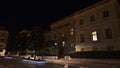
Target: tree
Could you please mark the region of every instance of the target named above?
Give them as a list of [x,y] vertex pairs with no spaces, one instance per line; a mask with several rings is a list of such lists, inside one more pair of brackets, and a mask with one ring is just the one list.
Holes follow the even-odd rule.
[[17,40],[17,34],[15,33],[10,33],[10,34],[8,38],[8,43],[6,47],[7,52],[9,52],[14,53],[18,51]]
[[30,45],[30,50],[34,50],[36,52],[43,51],[44,47],[44,30],[43,32],[42,28],[35,26],[37,27],[33,27],[31,31],[31,35],[29,39]]
[[46,48],[45,49],[48,54],[49,52],[49,55],[53,55],[57,54],[58,49],[57,46],[56,44],[55,46],[55,41],[51,40],[47,41],[45,46]]
[[23,32],[21,33],[19,33],[17,37],[17,45],[20,52],[20,54],[26,54],[26,50],[28,46],[27,43],[27,34]]

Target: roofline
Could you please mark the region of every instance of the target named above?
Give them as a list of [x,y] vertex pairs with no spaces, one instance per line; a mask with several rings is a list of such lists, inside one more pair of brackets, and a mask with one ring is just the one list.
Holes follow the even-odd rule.
[[86,11],[86,10],[91,9],[95,7],[105,3],[109,1],[112,1],[110,0],[103,0],[99,2],[89,6],[78,11],[77,11],[70,15],[56,21],[52,23],[51,24],[51,25],[58,22],[62,20],[64,20],[68,18],[72,17],[76,15]]

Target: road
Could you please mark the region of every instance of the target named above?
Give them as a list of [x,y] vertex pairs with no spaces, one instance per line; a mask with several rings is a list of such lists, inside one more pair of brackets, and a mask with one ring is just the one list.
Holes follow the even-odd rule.
[[120,63],[119,59],[112,59],[114,60],[108,59],[85,59],[81,58],[83,59],[71,60],[66,61],[68,60],[56,60],[50,59],[46,59],[46,61],[48,61],[52,63],[64,64],[68,64],[68,66],[75,66],[73,67],[69,67],[70,68],[74,68],[74,67],[78,68],[120,68]]
[[[0,58],[0,68],[66,68],[67,66],[66,64],[66,66],[58,64],[50,63],[43,61],[36,61],[21,59],[16,59],[9,57],[2,58],[4,57]],[[68,68],[77,68],[72,66],[70,67]]]
[[93,60],[92,60],[88,62],[88,59],[86,62],[84,59],[84,62],[81,58],[81,61],[77,62],[77,61],[71,63],[70,61],[56,60],[53,61],[53,60],[50,61],[49,59],[49,62],[41,61],[35,61],[22,59],[18,59],[9,57],[3,57],[1,58],[0,56],[0,68],[120,68],[120,64],[119,66],[120,63],[114,62],[116,64],[112,64],[108,63],[110,64],[103,62],[105,63],[101,62],[96,62]]
[[44,61],[38,61],[40,62],[36,61],[27,60],[19,59],[15,59],[8,57],[6,58],[0,58],[0,68],[65,68],[61,65],[55,64],[47,63]]

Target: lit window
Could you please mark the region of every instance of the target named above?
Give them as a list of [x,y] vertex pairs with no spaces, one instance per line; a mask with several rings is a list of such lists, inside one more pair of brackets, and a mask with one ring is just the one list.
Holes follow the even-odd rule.
[[97,37],[97,33],[98,32],[94,31],[92,33],[92,41],[98,41]]
[[74,33],[74,29],[72,29],[74,28],[70,29],[70,34],[73,35]]
[[62,34],[62,37],[64,37],[64,34]]
[[74,30],[72,27],[71,31],[73,32]]

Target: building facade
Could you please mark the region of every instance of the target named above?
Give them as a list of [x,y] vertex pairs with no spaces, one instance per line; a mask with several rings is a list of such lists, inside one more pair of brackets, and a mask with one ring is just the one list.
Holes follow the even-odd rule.
[[6,31],[4,27],[0,27],[0,56],[4,56],[5,50],[7,44],[9,33],[7,30]]
[[118,0],[104,0],[102,1],[97,3],[84,9],[74,13],[73,14],[62,19],[52,23],[51,26],[51,31],[46,34],[47,40],[54,40],[59,47],[61,47],[62,46],[63,52],[66,53],[74,51],[105,51],[112,50],[117,51],[115,50],[120,50],[120,16],[120,4],[116,1]]
[[64,19],[53,23],[51,26],[51,31],[46,33],[45,35],[46,39],[50,41],[54,41],[55,42],[55,46],[57,46],[58,50],[59,48],[58,54],[62,54],[62,55],[66,54],[70,51],[75,51],[75,33],[74,35],[75,31],[75,25],[74,27],[75,22],[72,20],[68,18],[65,20]]
[[120,38],[120,6],[118,2],[116,1],[118,0],[103,0],[103,1],[87,8],[82,10],[81,11],[76,13],[74,17],[75,17],[76,25],[76,51],[99,51],[103,50],[101,51],[112,50],[120,50],[120,42],[119,44]]

